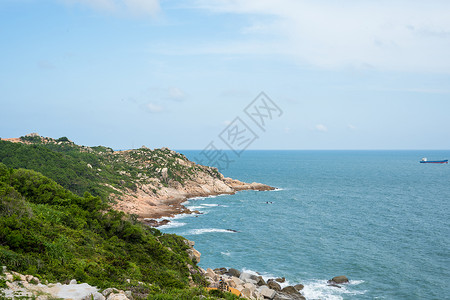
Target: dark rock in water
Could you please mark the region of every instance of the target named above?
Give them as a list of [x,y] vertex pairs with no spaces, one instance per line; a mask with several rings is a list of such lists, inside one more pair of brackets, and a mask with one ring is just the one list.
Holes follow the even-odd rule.
[[230,268],[227,273],[231,276],[233,276],[239,278],[241,274],[242,273],[238,270],[233,268]]
[[339,284],[348,283],[349,281],[347,277],[342,275],[343,276],[338,276],[334,277],[330,280],[327,282],[330,284]]
[[217,274],[223,275],[229,271],[225,268],[217,268],[213,270],[215,271],[214,272]]
[[281,277],[283,278],[277,278],[274,280],[280,283],[284,283],[285,281],[285,277]]
[[302,290],[304,287],[304,285],[300,284],[298,284],[293,287],[298,291]]
[[272,289],[276,291],[281,291],[281,287],[275,280],[271,279],[269,279],[267,283],[267,286]]
[[226,229],[227,231],[232,232],[239,232],[236,230],[230,229]]
[[257,279],[257,286],[260,286],[267,285],[265,281],[262,276],[258,276]]
[[326,286],[338,287],[336,288],[340,288],[342,287],[334,283],[330,283]]
[[299,292],[292,286],[287,286],[285,287],[280,291],[287,294],[299,294]]

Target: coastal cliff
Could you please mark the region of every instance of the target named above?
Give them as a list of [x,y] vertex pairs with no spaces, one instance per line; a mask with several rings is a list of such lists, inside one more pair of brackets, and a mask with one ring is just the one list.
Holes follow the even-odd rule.
[[222,194],[233,194],[238,191],[245,190],[271,190],[275,188],[259,183],[247,183],[234,179],[224,177],[216,168],[200,165],[187,159],[184,155],[167,148],[155,149],[150,149],[144,146],[138,149],[118,151],[103,146],[91,147],[78,145],[64,137],[57,139],[46,137],[33,133],[19,138],[3,139],[0,143],[0,161],[9,167],[33,169],[53,179],[71,191],[81,195],[86,191],[108,200],[114,208],[129,214],[137,215],[140,220],[167,217],[182,213],[192,213],[180,203],[191,197],[201,197]]

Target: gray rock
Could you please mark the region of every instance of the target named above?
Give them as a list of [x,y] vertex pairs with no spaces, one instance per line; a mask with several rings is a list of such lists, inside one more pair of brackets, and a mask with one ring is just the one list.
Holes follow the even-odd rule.
[[265,281],[262,276],[258,276],[257,279],[257,286],[260,286],[267,285]]
[[227,273],[228,270],[225,268],[217,268],[213,270],[215,271],[214,272],[217,274],[224,275],[226,273]]
[[106,299],[105,296],[104,296],[100,293],[98,292],[96,292],[92,294],[87,295],[89,296],[84,297],[84,300],[104,300]]
[[271,289],[266,286],[262,286],[259,291],[262,296],[269,299],[273,299],[275,297],[276,293],[277,292]]
[[241,272],[236,269],[232,268],[230,268],[227,273],[232,276],[237,277],[239,278],[241,274]]
[[120,293],[118,292],[120,291],[115,288],[109,288],[105,289],[102,293],[103,296],[107,297],[110,295],[108,294],[115,293]]
[[336,284],[348,283],[349,281],[347,277],[342,275],[343,276],[339,276],[333,277],[330,281],[329,279],[328,283],[333,284],[333,283]]
[[244,273],[241,273],[240,277],[239,277],[242,281],[251,283],[255,285],[257,284],[257,276],[248,273],[242,272]]
[[277,293],[273,299],[274,300],[306,300],[306,298],[300,294],[293,294]]
[[242,296],[243,296],[248,299],[251,297],[252,293],[252,291],[248,288],[244,288],[241,290]]
[[132,292],[128,290],[126,292],[125,290],[125,295],[126,295],[128,299],[133,299]]
[[281,287],[275,280],[271,279],[269,279],[267,283],[267,286],[272,289],[276,291],[281,291]]
[[78,284],[77,283],[76,279],[72,279],[69,284],[72,285]]
[[285,287],[280,291],[287,294],[299,294],[299,292],[292,286],[287,286]]
[[293,287],[298,291],[302,290],[304,287],[304,285],[300,284],[298,284]]

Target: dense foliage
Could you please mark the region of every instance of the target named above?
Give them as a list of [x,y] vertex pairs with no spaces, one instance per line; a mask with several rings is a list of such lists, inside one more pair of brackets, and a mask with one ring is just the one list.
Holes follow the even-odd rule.
[[39,173],[23,169],[13,170],[0,163],[0,264],[17,271],[27,274],[31,274],[51,281],[75,279],[102,287],[117,287],[122,288],[128,285],[127,279],[131,279],[131,284],[140,281],[153,284],[155,291],[170,288],[182,289],[187,287],[189,280],[188,264],[194,265],[185,251],[188,247],[182,237],[165,234],[136,222],[134,218],[108,208],[100,199],[86,192],[83,197],[76,195]]
[[[183,183],[198,172],[206,172],[215,177],[221,177],[216,169],[190,163],[185,156],[165,148],[152,150],[145,148],[119,152],[103,146],[89,147],[76,145],[65,137],[54,140],[53,138],[33,137],[21,137],[22,141],[27,143],[15,143],[0,140],[0,162],[11,168],[24,168],[37,171],[54,180],[64,187],[81,196],[86,191],[105,200],[113,193],[120,194],[126,189],[134,190],[142,184],[155,183],[154,179],[158,179],[154,192],[161,186],[167,186],[173,183]],[[166,170],[165,175],[162,170]]]

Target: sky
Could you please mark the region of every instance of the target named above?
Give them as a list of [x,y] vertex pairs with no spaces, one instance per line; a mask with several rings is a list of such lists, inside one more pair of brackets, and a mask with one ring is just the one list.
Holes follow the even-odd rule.
[[175,149],[205,149],[210,145],[225,149],[450,149],[450,0],[345,0],[207,0],[0,0],[0,138],[18,137],[33,132],[56,138],[65,136],[81,145],[104,145],[117,149],[135,148],[145,145],[150,148],[167,147]]

